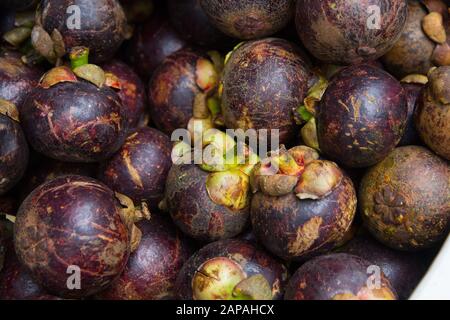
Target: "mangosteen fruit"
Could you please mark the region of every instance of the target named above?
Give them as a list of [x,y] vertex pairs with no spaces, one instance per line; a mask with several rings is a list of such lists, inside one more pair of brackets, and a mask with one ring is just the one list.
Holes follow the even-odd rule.
[[154,70],[170,55],[181,49],[187,45],[184,39],[174,30],[165,14],[158,11],[153,14],[146,22],[137,26],[134,31],[133,36],[127,45],[126,54],[128,60],[135,70],[143,79],[147,80],[151,77]]
[[128,123],[127,114],[122,105],[121,100],[114,90],[108,86],[107,74],[97,66],[87,63],[88,50],[84,48],[77,48],[71,53],[72,65],[72,70],[65,66],[53,68],[41,79],[40,83],[27,98],[22,107],[21,122],[29,142],[35,150],[53,159],[70,162],[96,162],[105,160],[114,154],[120,147],[125,140],[128,133]]
[[157,208],[159,203],[163,198],[166,179],[170,168],[172,164],[171,155],[171,142],[168,136],[155,129],[147,127],[143,127],[130,135],[128,137],[118,152],[101,166],[99,178],[101,180],[112,189],[131,198],[138,205],[147,205],[151,208]]
[[176,52],[165,59],[163,63],[155,71],[149,84],[148,94],[151,119],[158,129],[169,135],[175,130],[181,128],[186,128],[190,119],[194,116],[194,107],[200,103],[204,105],[207,98],[214,90],[217,86],[219,81],[219,75],[213,62],[209,56],[203,52],[188,48]]
[[139,127],[145,119],[146,115],[146,107],[147,101],[145,85],[137,74],[126,64],[118,60],[112,60],[102,65],[102,69],[107,73],[110,73],[118,79],[113,84],[115,85],[112,87],[120,91],[116,92],[121,100],[124,112],[127,116],[129,129],[133,129]]
[[[187,235],[198,240],[208,242],[234,237],[246,229],[249,214],[250,192],[249,177],[251,169],[257,161],[254,154],[247,148],[241,153],[241,149],[232,137],[216,129],[208,129],[203,133],[202,140],[203,145],[199,147],[195,144],[193,151],[187,142],[177,142],[172,150],[173,164],[168,175],[166,183],[164,200],[160,203],[160,208],[168,211],[176,225]],[[202,152],[198,158],[198,150]],[[185,155],[179,155],[180,150]]]
[[131,250],[135,249],[139,241],[139,231],[134,224],[138,216],[132,207],[123,208],[119,202],[125,197],[116,198],[113,191],[95,179],[76,175],[59,177],[43,184],[33,191],[20,206],[14,228],[14,239],[16,252],[21,262],[39,285],[52,294],[66,298],[84,298],[106,289],[122,272],[127,262]]
[[386,53],[398,40],[405,25],[408,14],[407,0],[376,0],[368,2],[364,1],[342,0],[343,1],[327,0],[320,1],[298,0],[296,10],[296,20],[297,32],[305,47],[318,59],[325,62],[341,65],[346,65],[359,63],[377,59]]
[[[344,166],[354,168],[368,167],[381,161],[400,141],[403,136],[407,121],[408,109],[406,96],[403,88],[399,82],[386,72],[376,67],[366,64],[345,67],[334,76],[326,89],[318,106],[315,118],[317,128],[310,131],[317,135],[318,147],[326,156]],[[303,136],[309,136],[312,134],[308,133]]]
[[28,165],[29,151],[26,139],[19,122],[19,115],[16,106],[10,102],[0,99],[0,195],[4,194],[17,184],[24,174]]
[[170,0],[167,2],[170,20],[173,26],[181,36],[190,42],[203,47],[217,48],[221,48],[225,47],[233,41],[212,24],[202,8],[199,0],[186,0],[182,1]]
[[250,213],[253,231],[259,241],[268,251],[285,260],[292,261],[303,261],[313,256],[330,250],[341,244],[351,226],[356,210],[356,193],[351,180],[335,163],[325,160],[319,160],[319,154],[314,150],[305,146],[298,146],[288,150],[283,148],[271,154],[254,167],[251,177],[251,183],[253,194]]
[[406,126],[404,134],[398,145],[399,146],[412,145],[416,145],[420,143],[420,138],[414,123],[414,117],[417,104],[419,97],[424,86],[423,84],[415,83],[402,83],[406,96],[408,109],[408,113]]
[[448,163],[425,148],[417,146],[403,146],[395,149],[381,162],[368,170],[361,183],[359,194],[360,209],[366,226],[375,237],[386,245],[395,249],[406,250],[418,250],[432,246],[448,235],[450,224],[450,167]]
[[416,127],[420,136],[427,146],[439,155],[450,161],[450,66],[445,67],[440,67],[431,72],[429,76],[429,82],[423,90],[418,102],[415,120]]
[[175,291],[179,299],[188,300],[276,300],[282,297],[288,276],[288,272],[284,265],[251,243],[243,240],[229,239],[215,242],[207,245],[194,254],[184,265],[177,278],[175,286]]
[[20,111],[21,106],[26,98],[37,85],[42,74],[38,67],[28,66],[22,62],[20,53],[9,50],[4,50],[0,55],[0,99],[7,100],[16,105]]
[[358,256],[380,267],[383,272],[397,293],[400,299],[407,300],[424,275],[431,261],[426,257],[412,253],[393,250],[383,245],[372,237],[364,230],[357,235],[338,251]]
[[88,0],[43,0],[37,13],[36,20],[36,24],[33,29],[31,37],[34,48],[43,56],[53,63],[76,47],[82,46],[90,48],[92,61],[96,63],[105,62],[112,58],[122,43],[128,35],[129,31],[125,14],[118,0],[98,0],[94,1]]
[[222,111],[226,127],[231,129],[256,130],[266,129],[270,131],[279,129],[279,142],[284,144],[295,138],[298,131],[293,115],[292,110],[298,107],[303,101],[314,79],[308,59],[298,47],[286,40],[274,38],[259,40],[245,43],[237,47],[226,62],[222,80]]
[[314,258],[301,266],[295,273],[290,280],[287,286],[285,296],[285,300],[396,300],[397,296],[386,275],[370,262],[357,256],[344,253],[335,253]]
[[291,0],[233,0],[229,1],[211,0],[200,0],[200,4],[212,23],[219,29],[226,34],[235,38],[246,40],[261,38],[274,34],[288,24],[292,17],[294,12],[295,1]]
[[383,56],[382,60],[389,72],[398,77],[402,78],[410,74],[422,74],[426,75],[431,67],[433,67],[432,56],[436,45],[425,33],[422,27],[422,20],[429,13],[420,1],[408,1],[408,17],[406,21],[406,25],[401,34],[400,38],[388,52]]
[[96,296],[98,299],[117,300],[153,300],[174,299],[175,295],[174,286],[176,278],[184,264],[193,252],[190,244],[174,227],[172,223],[165,218],[157,214],[153,214],[150,221],[144,221],[137,223],[137,227],[142,231],[142,237],[138,248],[132,253],[124,270],[118,279],[108,288]]

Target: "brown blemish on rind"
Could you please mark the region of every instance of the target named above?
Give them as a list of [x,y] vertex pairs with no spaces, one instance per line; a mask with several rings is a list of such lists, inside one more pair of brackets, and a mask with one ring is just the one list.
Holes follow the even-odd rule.
[[319,237],[319,231],[324,219],[320,217],[313,217],[308,221],[297,229],[297,232],[295,236],[295,240],[290,243],[288,249],[290,254],[295,255],[299,255],[308,250],[314,243]]

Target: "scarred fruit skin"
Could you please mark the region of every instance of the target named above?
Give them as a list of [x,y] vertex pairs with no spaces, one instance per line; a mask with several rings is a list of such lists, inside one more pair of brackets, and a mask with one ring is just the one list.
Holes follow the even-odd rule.
[[29,156],[29,149],[23,132],[19,123],[6,115],[0,113],[0,195],[2,195],[16,185],[25,173],[27,167]]
[[295,138],[298,129],[293,119],[292,110],[302,104],[308,90],[312,83],[310,83],[312,76],[309,62],[299,48],[285,40],[274,38],[270,38],[246,43],[235,50],[226,64],[222,80],[223,85],[222,106],[222,111],[227,128],[248,130],[246,129],[280,129],[280,143],[285,143]]
[[317,131],[320,150],[331,159],[347,167],[367,167],[375,164],[383,159],[398,143],[403,135],[406,124],[408,111],[407,102],[404,90],[399,82],[386,72],[368,64],[362,64],[345,68],[335,75],[327,89],[320,103],[317,118]]
[[191,247],[186,238],[181,235],[167,219],[154,213],[149,221],[143,221],[135,225],[142,231],[142,238],[137,250],[132,253],[124,270],[120,277],[107,289],[96,296],[96,298],[108,300],[155,300],[172,299],[176,296],[173,289],[176,278],[183,265],[193,252]]
[[426,145],[439,155],[450,161],[450,71],[450,66],[445,67],[441,67],[432,72],[429,78],[430,81],[422,92],[421,96],[418,101],[417,109],[415,119],[416,128]]
[[37,87],[28,97],[23,106],[21,114],[21,123],[29,142],[35,150],[57,160],[71,162],[97,162],[107,159],[118,150],[124,141],[128,132],[127,119],[118,96],[113,90],[105,86],[98,88],[89,82],[79,81],[75,83],[66,82],[57,84],[47,89]]
[[[405,25],[408,13],[406,0],[385,0],[361,1],[345,0],[341,1],[329,0],[318,1],[298,0],[296,11],[296,25],[299,36],[306,48],[317,58],[325,62],[341,65],[354,64],[378,59],[390,49],[398,39]],[[380,26],[376,25],[372,6],[378,6],[382,19],[379,20]],[[367,26],[373,24],[372,28]]]
[[210,19],[213,24],[223,32],[235,38],[247,40],[260,38],[271,35],[282,29],[290,20],[293,14],[295,1],[291,0],[233,0],[229,1],[211,0],[200,0],[201,6]]
[[133,37],[127,47],[127,54],[130,63],[138,74],[144,79],[149,79],[156,68],[170,55],[188,45],[172,27],[164,14],[157,12],[150,17],[145,23],[136,27]]
[[204,11],[201,7],[199,0],[186,0],[182,1],[174,0],[169,0],[168,3],[169,16],[172,24],[178,33],[188,41],[200,46],[214,48],[223,47],[230,43],[231,39],[212,25]]
[[424,86],[420,84],[406,84],[402,84],[405,91],[407,101],[408,111],[407,121],[405,130],[404,134],[402,138],[397,146],[416,145],[420,143],[420,138],[415,126],[414,119],[415,112],[418,100],[421,94],[421,92]]
[[42,73],[37,67],[31,67],[24,64],[21,60],[21,54],[19,53],[7,50],[0,54],[0,99],[7,100],[16,105],[20,109],[22,104],[28,95],[32,92],[33,88],[37,85]]
[[425,148],[416,146],[406,146],[395,149],[388,157],[368,171],[362,180],[359,192],[359,198],[360,208],[365,224],[369,230],[378,240],[395,249],[414,251],[430,247],[448,235],[450,224],[450,197],[448,191],[450,187],[450,167],[446,162]]
[[[273,300],[281,299],[288,276],[288,271],[284,265],[253,244],[244,240],[232,239],[215,242],[205,246],[196,253],[185,263],[178,276],[175,286],[175,290],[178,299],[187,300],[195,299],[193,291],[193,280],[199,268],[208,260],[222,257],[229,259],[240,267],[242,271],[247,278],[260,273],[268,282],[271,289]],[[201,292],[201,287],[197,289]]]
[[[79,176],[63,176],[50,181],[35,189],[25,200],[20,207],[15,225],[14,239],[16,251],[20,261],[32,275],[34,279],[50,293],[67,298],[83,298],[96,293],[106,288],[124,270],[130,251],[130,247],[127,227],[121,218],[120,213],[121,207],[110,189],[95,179]],[[81,271],[81,290],[70,290],[67,285],[68,276],[67,272],[68,266],[78,266]]]
[[138,205],[142,202],[146,202],[151,208],[156,208],[163,197],[165,184],[168,173],[172,163],[171,158],[171,142],[168,136],[155,129],[147,127],[144,127],[129,135],[125,142],[119,151],[101,167],[99,178],[101,180],[112,189],[129,197]]
[[214,203],[210,198],[206,187],[206,183],[209,173],[204,171],[194,164],[185,164],[181,165],[173,165],[170,170],[167,178],[165,194],[165,199],[168,210],[175,224],[187,235],[195,239],[209,242],[234,237],[243,231],[247,225],[249,211],[249,207],[239,210],[233,210],[227,207]]
[[169,56],[155,71],[149,84],[148,95],[150,110],[150,115],[157,128],[169,135],[175,130],[179,128],[186,128],[189,121],[193,115],[193,108],[195,96],[203,91],[197,84],[197,76],[196,72],[198,62],[209,57],[202,52],[189,48],[185,48]]
[[399,299],[408,299],[411,294],[423,277],[431,261],[426,257],[412,253],[402,252],[390,249],[377,241],[365,232],[363,232],[351,240],[343,247],[339,251],[358,256],[380,267],[398,294]]
[[286,289],[285,300],[395,300],[397,297],[395,291],[382,271],[380,277],[380,282],[381,288],[370,289],[367,284],[373,282],[368,278],[374,273],[369,271],[372,263],[356,256],[343,253],[339,253],[321,256],[308,261],[297,270],[290,280]]
[[330,194],[319,200],[301,200],[293,193],[277,197],[270,196],[260,192],[253,195],[251,206],[251,219],[254,233],[261,244],[270,252],[285,260],[302,261],[310,257],[332,249],[341,242],[350,227],[356,212],[356,193],[350,178],[344,175],[341,183]]
[[[42,22],[42,26],[50,35],[55,28],[60,32],[63,37],[66,50],[69,53],[73,47],[81,46],[90,48],[91,57],[92,63],[98,63],[107,61],[112,58],[117,50],[125,39],[126,19],[123,9],[117,0],[98,0],[94,1],[88,0],[43,0],[40,9],[41,14],[38,18]],[[72,5],[78,5],[80,12],[81,28],[75,28],[69,24],[67,9]]]
[[408,16],[405,27],[399,39],[389,51],[383,56],[382,60],[388,71],[397,77],[402,78],[410,74],[427,74],[430,68],[433,67],[432,56],[436,45],[424,32],[422,28],[422,20],[428,13],[424,6],[418,1],[408,1]]
[[54,300],[58,298],[47,293],[37,284],[25,267],[22,266],[15,253],[12,241],[8,241],[7,245],[6,256],[4,267],[0,274],[0,300]]
[[126,64],[118,60],[112,60],[102,65],[102,69],[106,72],[114,74],[120,81],[121,88],[117,93],[122,102],[122,106],[128,119],[128,125],[130,129],[137,128],[142,120],[145,116],[146,106],[147,101],[145,85],[136,73]]

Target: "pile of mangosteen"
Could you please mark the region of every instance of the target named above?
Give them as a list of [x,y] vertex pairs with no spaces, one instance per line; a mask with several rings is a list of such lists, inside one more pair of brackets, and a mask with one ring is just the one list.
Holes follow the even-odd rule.
[[450,230],[450,2],[441,0],[228,0],[40,0],[2,0],[0,10],[0,299],[229,300],[385,300],[408,299],[427,271]]

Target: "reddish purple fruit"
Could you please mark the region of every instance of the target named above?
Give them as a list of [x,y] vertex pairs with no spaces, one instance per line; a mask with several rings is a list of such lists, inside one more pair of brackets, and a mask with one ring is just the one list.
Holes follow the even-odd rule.
[[171,158],[171,141],[166,135],[153,128],[144,127],[133,133],[128,137],[119,151],[102,166],[99,179],[115,191],[126,195],[135,201],[136,205],[140,205],[143,201],[152,208],[156,208],[163,197],[165,184],[168,173],[172,163]]
[[291,0],[233,0],[229,1],[211,0],[200,0],[200,4],[212,23],[223,32],[233,37],[245,40],[260,38],[271,35],[282,29],[290,20],[294,11],[295,1]]
[[339,251],[358,256],[380,267],[383,272],[397,293],[400,299],[408,299],[411,294],[418,284],[424,275],[431,261],[422,255],[402,252],[393,250],[383,245],[365,233],[358,235],[343,247],[339,249]]
[[[96,180],[87,177],[77,176],[63,176],[50,181],[35,189],[25,200],[20,207],[15,225],[14,241],[17,254],[20,260],[36,281],[49,292],[58,296],[70,298],[81,298],[89,296],[104,289],[121,274],[126,264],[130,251],[130,238],[126,223],[122,220],[121,207],[111,190]],[[74,272],[73,265],[81,272],[80,287],[68,288],[68,277]]]
[[280,143],[286,143],[295,138],[298,131],[291,111],[301,105],[313,80],[309,62],[298,47],[282,39],[269,38],[246,43],[236,49],[226,63],[222,80],[223,87],[222,100],[222,110],[226,127],[234,129],[256,129],[279,130]]
[[[98,0],[94,1],[88,0],[42,0],[37,20],[37,27],[41,28],[39,31],[35,28],[32,36],[35,48],[49,59],[48,53],[42,52],[42,47],[47,48],[45,45],[55,45],[60,46],[62,41],[67,52],[69,52],[75,47],[81,46],[90,48],[92,61],[96,63],[105,62],[112,58],[124,40],[127,35],[127,23],[125,14],[120,4],[117,0]],[[44,31],[50,35],[54,34],[56,29],[60,35],[52,38],[54,43],[45,43]],[[76,11],[68,11],[68,8],[73,5],[78,6],[80,22],[78,26],[76,20]]]
[[406,97],[404,90],[399,82],[383,70],[366,64],[362,64],[345,68],[335,75],[325,92],[319,106],[317,118],[317,133],[320,150],[328,157],[347,167],[367,167],[378,163],[392,151],[402,138],[407,121],[408,109]]
[[180,271],[183,265],[192,253],[192,249],[184,237],[179,234],[170,222],[158,215],[152,215],[150,221],[144,221],[137,224],[142,233],[142,238],[136,251],[131,254],[124,271],[116,282],[106,290],[96,296],[101,299],[114,300],[152,300],[173,299],[175,296],[174,286],[176,278]]
[[290,280],[286,290],[285,299],[288,300],[395,300],[397,296],[389,281],[383,272],[380,273],[379,288],[375,284],[376,279],[369,278],[377,271],[371,269],[372,263],[356,256],[343,253],[338,253],[318,257],[311,260],[302,265],[295,273]]
[[130,129],[137,128],[144,120],[145,116],[147,99],[146,94],[145,85],[136,73],[126,64],[118,60],[112,60],[102,65],[102,69],[107,73],[111,73],[118,78],[119,82],[118,91],[118,95],[121,100],[124,113],[128,119],[128,125]]
[[174,0],[169,0],[168,3],[169,16],[172,24],[179,34],[188,41],[200,46],[213,48],[224,47],[232,41],[231,39],[212,25],[204,11],[201,7],[199,0],[186,0],[182,1]]
[[344,0],[340,1],[330,0],[316,1],[298,0],[296,11],[296,24],[298,34],[306,48],[317,58],[325,62],[341,65],[353,64],[377,59],[387,52],[399,38],[405,25],[408,14],[407,0],[385,0],[363,1]]
[[450,181],[450,167],[447,162],[425,148],[416,146],[406,146],[395,149],[380,163],[368,170],[362,181],[359,192],[359,202],[364,221],[369,230],[378,240],[395,249],[414,251],[430,247],[436,244],[448,235],[450,228],[450,203],[449,199]]
[[186,262],[178,276],[175,287],[175,291],[179,299],[188,300],[272,300],[281,299],[288,276],[287,269],[281,263],[247,241],[233,239],[215,242],[203,247]]
[[167,18],[164,14],[157,12],[145,23],[136,27],[133,37],[127,47],[127,55],[130,63],[139,75],[145,79],[149,79],[156,67],[164,61],[168,56],[186,46],[186,42],[176,32],[171,26]]
[[25,65],[21,60],[21,54],[7,50],[0,54],[0,99],[7,100],[16,105],[20,110],[23,103],[26,98],[37,85],[42,73],[38,68]]

